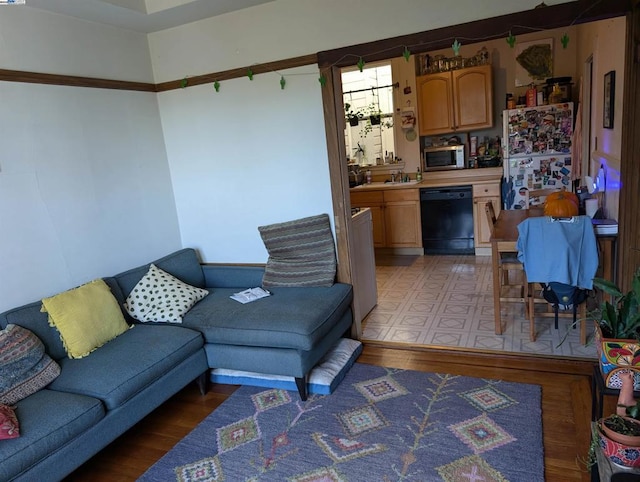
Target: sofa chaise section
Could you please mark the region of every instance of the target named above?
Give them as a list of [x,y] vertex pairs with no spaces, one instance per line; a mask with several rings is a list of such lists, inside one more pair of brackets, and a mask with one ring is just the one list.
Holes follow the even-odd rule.
[[145,265],[129,270],[114,277],[125,299],[152,264],[190,285],[208,290],[209,294],[190,309],[183,319],[182,326],[200,331],[204,335],[208,365],[211,369],[220,368],[294,377],[302,400],[307,398],[307,375],[339,339],[349,332],[352,322],[351,304],[353,297],[352,285],[343,283],[335,283],[331,286],[311,287],[270,287],[272,295],[247,304],[242,304],[230,298],[233,293],[261,285],[266,268],[259,266],[206,265],[200,263],[197,253],[192,248],[185,248]]

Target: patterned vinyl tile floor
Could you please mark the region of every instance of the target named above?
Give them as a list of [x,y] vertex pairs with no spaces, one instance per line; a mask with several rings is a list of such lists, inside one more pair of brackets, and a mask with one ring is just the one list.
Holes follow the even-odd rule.
[[[591,332],[586,346],[580,344],[579,329],[569,329],[570,319],[560,319],[558,330],[554,328],[553,318],[536,318],[537,339],[534,343],[529,341],[529,322],[525,319],[523,303],[502,303],[503,335],[495,335],[494,327],[491,256],[479,256],[448,255],[443,256],[417,256],[409,266],[404,260],[399,259],[394,263],[393,257],[377,257],[376,275],[378,290],[378,303],[363,322],[363,339],[420,345],[470,348],[476,350],[513,352],[596,359],[596,352]],[[560,345],[561,340],[568,331],[567,339]]]

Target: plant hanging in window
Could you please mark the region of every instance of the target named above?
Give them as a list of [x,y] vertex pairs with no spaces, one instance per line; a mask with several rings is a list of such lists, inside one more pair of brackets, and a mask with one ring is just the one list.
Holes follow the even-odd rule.
[[345,115],[347,120],[352,127],[358,126],[359,122],[364,116],[361,111],[353,111],[350,103],[345,103]]

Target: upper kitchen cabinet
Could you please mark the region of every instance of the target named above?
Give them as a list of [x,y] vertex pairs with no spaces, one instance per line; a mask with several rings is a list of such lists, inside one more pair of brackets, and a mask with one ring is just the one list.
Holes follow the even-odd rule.
[[417,76],[419,132],[421,136],[428,136],[493,127],[492,65],[481,65],[462,69]]

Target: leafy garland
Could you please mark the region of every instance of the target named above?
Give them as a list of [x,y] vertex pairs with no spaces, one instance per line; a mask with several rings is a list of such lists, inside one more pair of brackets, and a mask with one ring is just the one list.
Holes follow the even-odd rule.
[[[484,40],[495,39],[504,35],[510,48],[514,48],[517,40],[510,30],[499,34],[480,38],[452,37],[446,40],[454,41],[451,46],[455,56],[459,54],[459,49],[463,44],[459,41],[462,40],[472,43],[476,43]],[[358,56],[354,54],[346,54],[324,70],[327,71],[348,57],[356,57],[357,61],[355,64],[362,73],[366,63],[362,56]],[[403,48],[402,56],[408,63],[411,56],[411,45],[401,45]],[[244,70],[249,80],[252,82],[255,75],[251,67],[243,67],[238,69],[239,72]],[[283,74],[275,70],[271,73],[275,73],[280,76],[279,83],[281,90],[284,90],[287,82]],[[563,49],[567,48],[570,40],[569,35],[565,32],[560,39]],[[327,77],[325,73],[321,71],[318,81],[321,87],[324,88],[327,82]],[[534,31],[544,31],[547,29],[539,28],[534,28],[520,25],[516,25],[512,28],[516,28]],[[180,83],[180,87],[184,89],[189,86],[188,76],[185,76]],[[435,40],[429,43],[421,43],[418,45],[422,51],[430,44],[438,43],[442,40]],[[214,80],[213,85],[215,92],[220,92],[221,83],[217,80]],[[395,50],[399,47],[395,46],[374,53],[376,56],[390,50]],[[571,26],[583,15],[581,14],[573,20],[569,26]],[[543,2],[534,8],[542,8],[547,5]],[[287,74],[290,75],[314,75],[306,73],[304,74]]]

